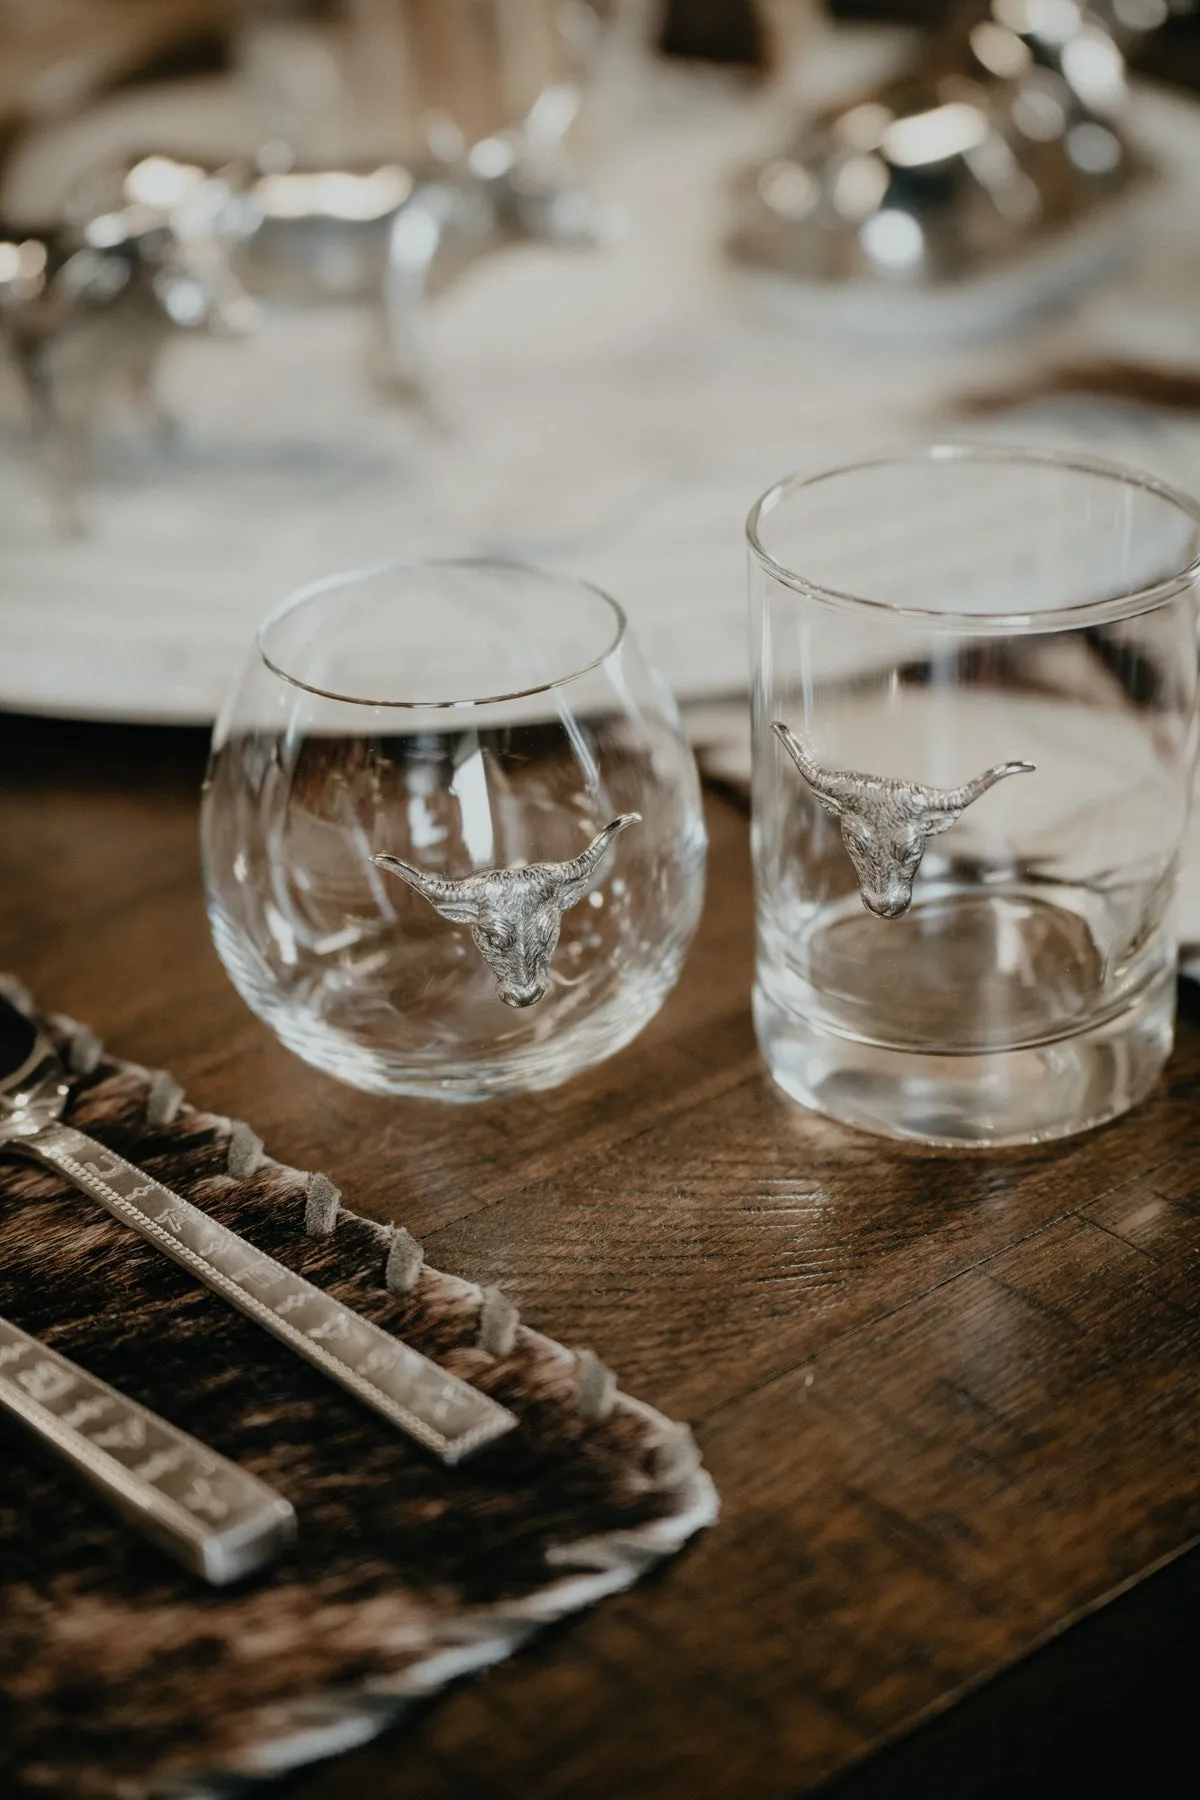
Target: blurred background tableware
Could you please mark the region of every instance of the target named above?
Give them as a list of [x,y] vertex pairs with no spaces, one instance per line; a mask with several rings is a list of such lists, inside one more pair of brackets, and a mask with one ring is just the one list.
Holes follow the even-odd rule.
[[[577,120],[589,139],[600,130],[609,106],[619,115],[656,29],[662,7],[650,0],[525,0],[517,7],[495,0],[5,0],[0,19],[4,58],[0,105],[9,199],[19,213],[57,207],[69,182],[92,166],[104,139],[115,152],[154,150],[197,158],[250,152],[268,168],[345,168],[348,163],[416,156],[436,133],[469,149],[533,119],[527,151],[559,157],[564,129]],[[495,144],[480,160],[494,171],[499,152]]]
[[[365,304],[373,318],[367,367],[384,389],[411,398],[427,388],[419,324],[425,301],[486,254],[529,240],[569,248],[597,246],[616,229],[616,217],[573,171],[568,139],[584,135],[584,98],[620,89],[642,45],[650,11],[647,0],[532,0],[516,9],[497,0],[460,0],[434,6],[413,0],[244,0],[204,14],[214,41],[232,61],[232,80],[167,85],[158,114],[144,108],[142,84],[98,104],[107,131],[55,134],[46,164],[23,184],[20,128],[57,118],[63,107],[22,109],[14,94],[9,123],[18,170],[0,199],[0,290],[16,355],[42,435],[62,439],[67,411],[88,420],[73,431],[73,458],[58,449],[51,466],[62,510],[80,448],[94,439],[95,389],[108,381],[115,332],[73,334],[73,386],[89,398],[67,409],[55,379],[33,380],[29,340],[56,345],[82,312],[102,310],[127,342],[136,332],[132,292],[113,259],[124,248],[140,266],[148,238],[188,247],[189,278],[236,279],[274,304]],[[66,80],[54,48],[69,62],[69,35],[49,39],[20,8],[0,29],[27,55],[47,58],[43,86]],[[219,316],[195,297],[184,308],[156,291],[169,323],[193,327]],[[92,86],[102,90],[133,58],[127,53],[88,61]],[[57,266],[82,250],[108,253],[100,272]],[[194,8],[175,20],[185,43],[199,22]],[[31,296],[29,268],[39,256],[44,277]],[[138,41],[146,58],[163,45],[151,32]]]
[[[799,54],[777,51],[787,83],[762,83],[740,66],[618,56],[638,79],[604,82],[571,127],[571,155],[589,114],[606,122],[603,174],[591,187],[628,218],[626,235],[584,256],[527,239],[502,256],[481,256],[420,315],[419,362],[434,373],[429,411],[385,406],[362,375],[368,304],[271,305],[258,333],[229,339],[197,328],[163,332],[154,388],[156,407],[179,423],[170,440],[105,408],[96,467],[80,505],[90,536],[77,543],[60,539],[31,448],[20,389],[0,372],[0,509],[6,550],[0,570],[0,704],[81,716],[212,722],[244,643],[272,595],[300,585],[313,569],[383,561],[401,540],[412,555],[496,554],[560,567],[620,593],[651,656],[686,703],[730,699],[746,714],[739,533],[746,492],[764,489],[778,469],[855,454],[866,445],[945,430],[971,395],[1020,391],[1034,373],[1082,357],[1183,373],[1200,363],[1193,298],[1200,280],[1200,113],[1189,95],[1133,83],[1121,129],[1159,173],[1131,195],[1136,253],[1114,278],[1081,291],[1073,309],[981,346],[871,351],[763,314],[723,252],[729,172],[779,149],[779,107],[816,109],[879,83],[923,41],[894,27],[832,20],[779,1],[780,28],[756,34],[752,8],[669,6],[662,40],[675,51],[761,50],[796,39]],[[269,128],[231,68],[232,28],[217,21],[204,44],[181,45],[66,118],[22,130],[12,148],[3,210],[29,227],[55,219],[102,173],[230,172],[232,156],[249,172]],[[1187,487],[1200,469],[1200,413],[1157,406],[1152,389],[1116,407],[1067,396],[1012,407],[987,433],[1066,444],[1098,438],[1105,451]],[[387,210],[413,170],[376,141],[346,156],[344,197]],[[344,221],[346,245],[376,235],[379,220]],[[1187,48],[1186,23],[1143,38]]]
[[157,68],[169,67],[181,54],[204,53],[230,10],[224,0],[3,0],[0,10],[0,150],[10,149],[22,132],[37,126],[69,119],[98,95]]
[[[298,593],[268,618],[215,732],[202,822],[208,904],[215,943],[236,988],[286,1045],[308,1061],[363,1089],[465,1100],[554,1086],[619,1049],[642,1029],[675,983],[700,913],[706,844],[695,767],[666,687],[645,662],[619,608],[595,588],[518,565],[479,561],[392,565],[325,580]],[[513,954],[514,920],[454,903],[449,884],[483,871],[568,864],[569,892],[547,889],[527,926],[541,941],[541,963],[498,980],[498,955]],[[378,858],[396,859],[421,879],[398,879]]]
[[425,302],[485,256],[515,244],[541,242],[567,248],[596,248],[608,227],[586,188],[551,167],[550,150],[575,117],[576,97],[567,89],[544,95],[532,114],[504,135],[470,147],[454,128],[432,130],[428,149],[410,164],[394,161],[349,168],[289,168],[256,173],[245,190],[246,228],[238,268],[255,295],[284,304],[364,303],[371,311],[375,327],[367,341],[368,369],[383,391],[406,397],[427,397],[431,379],[423,349],[422,315]]
[[940,446],[778,485],[750,513],[751,629],[755,648],[753,828],[759,928],[755,1013],[760,1044],[776,1081],[803,1103],[870,1131],[928,1142],[979,1146],[1040,1141],[1099,1124],[1143,1098],[1171,1049],[1175,1004],[1174,907],[1197,745],[1197,597],[1200,592],[1200,504],[1119,468],[1039,453]]
[[[259,124],[258,171],[248,195],[255,222],[241,264],[254,291],[288,302],[367,301],[377,316],[372,365],[383,385],[409,394],[425,388],[418,319],[424,300],[493,250],[525,240],[572,248],[601,244],[617,223],[571,168],[577,127],[594,124],[600,88],[612,97],[635,67],[654,10],[649,0],[535,0],[517,7],[488,0],[244,0],[235,37],[238,68]],[[593,115],[580,120],[589,97]]]
[[[528,0],[515,7],[498,0],[237,0],[233,33],[235,64],[254,109],[267,160],[282,166],[332,164],[347,156],[412,154],[434,130],[451,130],[466,148],[499,138],[543,109],[546,148],[556,157],[561,139],[558,108],[575,117],[585,88],[598,77],[619,87],[642,54],[663,8],[653,0]],[[494,145],[480,162],[495,164],[500,152]]]
[[905,67],[885,81],[802,120],[787,143],[748,170],[737,185],[730,249],[736,259],[775,278],[774,298],[808,323],[880,337],[930,342],[1012,328],[1024,315],[1069,297],[1130,249],[1131,209],[1120,204],[1150,172],[1148,161],[1127,139],[1124,42],[1166,20],[1166,0],[1115,0],[1111,8],[1074,0],[967,0],[950,11],[944,32],[920,44]]
[[155,157],[145,159],[118,181],[91,182],[91,202],[45,232],[0,229],[0,342],[16,372],[60,522],[71,532],[83,526],[76,489],[90,467],[98,432],[113,405],[125,404],[155,440],[169,440],[176,426],[159,393],[159,364],[165,344],[174,333],[201,330],[239,336],[257,324],[257,312],[232,267],[232,253],[244,230],[242,212],[230,181],[193,166]]

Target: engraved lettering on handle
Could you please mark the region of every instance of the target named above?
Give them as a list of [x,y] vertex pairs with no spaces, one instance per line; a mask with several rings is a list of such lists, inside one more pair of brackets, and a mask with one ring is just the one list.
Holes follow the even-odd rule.
[[217,1586],[239,1578],[268,1563],[295,1535],[295,1515],[289,1503],[264,1483],[72,1363],[0,1317],[0,1410],[18,1420],[47,1448],[85,1479],[120,1515],[187,1568]]
[[22,1143],[22,1150],[48,1163],[101,1202],[112,1215],[150,1241],[278,1339],[449,1464],[455,1463],[515,1426],[515,1415],[257,1249],[244,1239],[103,1146],[70,1127],[53,1124]]

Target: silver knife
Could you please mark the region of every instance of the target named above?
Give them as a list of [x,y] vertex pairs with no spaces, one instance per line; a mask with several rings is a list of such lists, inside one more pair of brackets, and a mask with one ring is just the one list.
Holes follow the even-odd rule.
[[453,1464],[516,1426],[511,1412],[299,1276],[94,1139],[60,1122],[69,1091],[69,1076],[51,1041],[27,1016],[0,995],[0,1152],[30,1157],[52,1167],[221,1296],[446,1463]]
[[90,1484],[115,1511],[186,1568],[214,1585],[225,1585],[255,1571],[274,1558],[296,1535],[296,1517],[289,1502],[261,1481],[90,1374],[0,1316],[0,1410],[21,1423],[46,1448]]

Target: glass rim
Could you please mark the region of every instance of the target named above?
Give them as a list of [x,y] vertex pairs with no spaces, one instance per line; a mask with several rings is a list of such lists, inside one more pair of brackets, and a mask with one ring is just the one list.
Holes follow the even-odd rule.
[[[623,607],[599,586],[581,577],[557,573],[516,559],[486,556],[394,559],[321,577],[289,593],[261,620],[256,633],[256,645],[261,662],[275,676],[297,690],[345,705],[406,711],[460,710],[532,698],[565,687],[606,663],[625,642],[630,627]],[[285,669],[267,653],[266,634],[311,600],[386,574],[438,570],[465,571],[496,571],[531,576],[585,592],[605,603],[615,623],[615,632],[606,647],[589,661],[554,679],[503,693],[428,700],[384,699],[344,693],[307,682]]]
[[[1115,621],[1151,611],[1200,582],[1200,501],[1155,476],[1106,459],[1062,451],[1013,445],[959,442],[938,442],[912,448],[882,451],[814,472],[795,472],[772,485],[753,503],[744,526],[751,556],[779,583],[822,603],[915,623],[926,628],[958,629],[975,633],[1034,633]],[[905,607],[819,584],[778,562],[764,546],[760,527],[780,500],[835,478],[892,466],[972,463],[1060,469],[1109,481],[1156,496],[1193,522],[1198,531],[1197,551],[1181,569],[1157,582],[1125,594],[1037,612],[990,613]]]

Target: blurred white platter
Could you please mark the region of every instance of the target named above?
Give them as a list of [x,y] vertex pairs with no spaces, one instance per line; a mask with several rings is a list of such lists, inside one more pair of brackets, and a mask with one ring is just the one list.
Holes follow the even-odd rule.
[[[163,386],[185,434],[167,453],[131,442],[86,493],[87,536],[57,539],[39,477],[0,389],[0,706],[76,717],[186,723],[210,722],[249,648],[256,622],[288,589],[334,569],[430,554],[503,553],[590,577],[618,598],[682,699],[728,694],[745,685],[742,522],[751,500],[782,473],[902,436],[945,434],[944,407],[957,392],[1002,380],[1035,360],[1092,351],[1200,355],[1194,300],[1200,281],[1200,109],[1181,99],[1148,91],[1138,97],[1139,130],[1168,173],[1138,219],[1140,246],[1128,270],[1071,315],[994,348],[918,353],[850,347],[757,315],[719,259],[723,177],[771,131],[748,92],[722,79],[665,71],[607,183],[630,217],[624,240],[590,256],[524,249],[480,266],[430,312],[428,338],[440,396],[437,424],[379,403],[363,375],[365,320],[352,312],[273,316],[258,337],[240,343],[182,339],[171,349]],[[1088,421],[1088,443],[1197,486],[1197,435],[1171,427],[1097,429]]]

